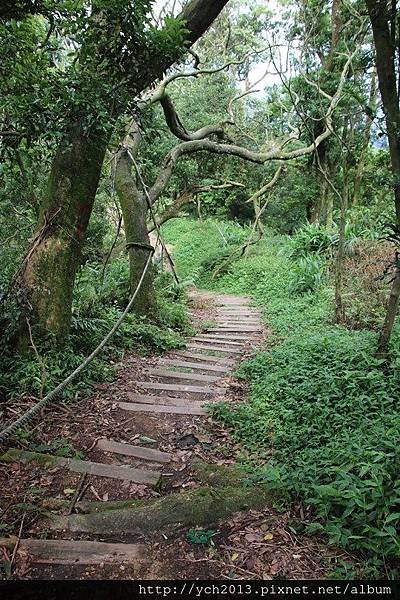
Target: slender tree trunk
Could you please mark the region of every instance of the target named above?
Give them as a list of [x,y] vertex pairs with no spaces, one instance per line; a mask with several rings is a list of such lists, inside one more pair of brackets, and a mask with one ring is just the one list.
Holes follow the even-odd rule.
[[343,276],[344,268],[345,246],[345,233],[348,202],[348,171],[347,158],[344,164],[344,179],[343,188],[341,196],[340,209],[340,214],[339,235],[338,246],[335,269],[335,322],[342,325],[346,320],[346,315],[343,300]]
[[[400,240],[400,115],[396,67],[396,34],[396,29],[398,34],[398,18],[397,3],[392,4],[390,13],[387,1],[365,0],[368,10],[372,26],[376,55],[376,63],[379,86],[385,115],[392,169],[395,208],[396,212],[396,228]],[[381,358],[388,359],[388,347],[399,305],[400,291],[400,269],[396,255],[396,273],[393,281],[386,315],[378,343],[377,355]]]
[[353,192],[351,203],[354,206],[358,205],[361,197],[361,187],[365,164],[367,151],[370,143],[370,135],[376,109],[376,96],[377,92],[376,79],[376,73],[372,74],[369,102],[369,106],[373,114],[367,114],[365,121],[365,125],[362,144],[355,173]]
[[387,310],[383,326],[381,331],[376,355],[379,358],[386,359],[388,346],[394,325],[396,315],[397,315],[399,307],[400,295],[400,268],[397,266],[392,284]]
[[[132,172],[132,162],[127,151],[124,147],[119,153],[117,159],[115,178],[115,184],[123,216],[125,234],[130,266],[130,283],[131,293],[135,290],[141,275],[151,247],[147,226],[147,218],[148,208],[145,197],[138,192],[135,176]],[[152,269],[149,269],[142,284],[133,306],[134,311],[141,314],[148,314],[154,309],[155,298]]]

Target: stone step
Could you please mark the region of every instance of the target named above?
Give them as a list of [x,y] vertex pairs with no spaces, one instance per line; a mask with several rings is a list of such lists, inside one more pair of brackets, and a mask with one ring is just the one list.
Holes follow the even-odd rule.
[[95,541],[79,540],[56,540],[34,539],[22,539],[19,544],[19,548],[32,555],[32,561],[36,564],[43,563],[47,564],[82,565],[108,564],[113,563],[121,564],[145,559],[147,553],[145,545],[141,544],[108,543]]
[[153,462],[168,463],[171,459],[171,455],[165,452],[159,451],[160,450],[139,446],[135,446],[130,444],[117,442],[103,438],[97,442],[96,447],[105,452],[109,452],[137,458]]
[[182,393],[202,394],[207,395],[217,395],[221,391],[205,386],[188,385],[180,384],[172,384],[156,382],[144,381],[137,381],[136,384],[139,388],[160,390],[163,391],[172,391]]
[[203,343],[205,344],[198,342],[200,343],[194,343],[187,347],[189,351],[193,349],[195,350],[212,351],[225,353],[232,354],[242,354],[242,351],[237,349],[232,348],[223,348],[216,345],[214,345]]
[[250,298],[246,296],[235,296],[223,295],[225,296],[220,296],[215,299],[215,304],[218,306],[226,306],[233,305],[248,306],[250,301]]
[[150,375],[156,376],[162,378],[182,379],[192,381],[208,382],[212,383],[219,380],[221,376],[201,375],[203,374],[187,373],[174,371],[163,369],[150,369],[145,371]]
[[174,354],[181,358],[187,358],[191,360],[197,360],[201,362],[216,363],[220,365],[231,366],[235,364],[235,360],[229,359],[225,357],[208,355],[200,353],[195,353],[189,352],[185,350],[174,351]]
[[217,308],[216,314],[219,315],[247,316],[256,317],[260,317],[261,315],[260,311],[257,310],[250,307],[237,307],[233,306],[231,307],[223,308],[221,307]]
[[224,373],[229,373],[229,368],[227,365],[223,366],[217,365],[201,362],[187,362],[179,360],[169,359],[162,359],[162,362],[160,362],[160,365],[165,366],[177,367],[214,372]]
[[20,461],[24,462],[39,461],[41,465],[52,466],[63,466],[74,472],[103,477],[122,480],[151,485],[157,485],[160,478],[160,473],[148,470],[134,468],[122,465],[114,465],[61,457],[39,453],[16,449],[9,449],[0,459],[5,462]]
[[199,342],[207,342],[219,344],[224,344],[228,347],[232,346],[236,346],[243,347],[243,342],[236,342],[234,337],[226,339],[226,337],[222,338],[218,336],[211,337],[211,333],[209,336],[205,334],[198,334],[192,341]]
[[236,325],[252,325],[256,324],[256,325],[260,324],[260,319],[256,318],[245,318],[241,317],[239,318],[235,318],[228,316],[226,317],[221,317],[213,320],[213,322],[217,323],[218,325],[222,325],[226,324],[231,325],[231,324]]
[[261,332],[261,326],[251,326],[253,325],[245,326],[240,325],[236,326],[228,326],[230,325],[222,326],[222,325],[217,328],[213,327],[207,329],[208,332],[218,333],[219,332],[223,333],[230,332],[234,333],[239,332],[237,333],[244,332]]
[[134,412],[143,412],[175,414],[200,415],[205,415],[206,412],[199,403],[190,402],[186,405],[175,406],[171,405],[150,404],[132,403],[127,403],[121,402],[117,405],[124,410]]
[[188,400],[184,398],[177,397],[159,396],[135,393],[126,393],[125,396],[127,401],[129,402],[147,404],[155,404],[183,406],[187,405]]
[[[206,334],[200,334],[205,336],[213,342],[217,342],[223,340],[229,343],[227,344],[232,346],[232,342],[236,342],[233,345],[239,345],[243,347],[243,344],[252,341],[256,341],[256,339],[248,334],[244,333],[240,334],[236,333],[210,333]],[[205,338],[200,338],[204,341],[205,341]]]

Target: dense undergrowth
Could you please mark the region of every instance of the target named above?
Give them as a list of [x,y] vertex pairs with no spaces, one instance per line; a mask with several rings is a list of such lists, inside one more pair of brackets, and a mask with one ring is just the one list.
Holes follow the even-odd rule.
[[[386,371],[374,356],[376,333],[370,329],[351,329],[332,325],[332,293],[329,276],[329,259],[325,252],[331,243],[326,239],[322,248],[312,248],[301,257],[295,256],[304,245],[300,233],[292,239],[267,234],[248,256],[231,263],[215,278],[215,265],[221,265],[221,259],[241,244],[247,233],[233,224],[177,220],[164,227],[168,240],[175,245],[174,256],[181,276],[194,279],[197,285],[230,293],[250,294],[263,311],[265,322],[273,330],[267,341],[267,350],[255,354],[242,368],[240,374],[251,382],[250,400],[232,407],[222,403],[213,409],[213,415],[231,427],[232,434],[249,451],[253,476],[279,490],[301,498],[315,509],[315,521],[308,527],[309,531],[323,531],[329,536],[329,540],[363,556],[363,576],[397,576],[396,561],[400,556],[400,476],[398,467],[400,463],[400,337],[398,329],[392,340],[390,366]],[[317,278],[302,265],[300,258],[321,261]]]
[[[35,350],[17,354],[10,349],[10,344],[4,343],[0,358],[0,398],[31,396],[40,397],[53,388],[72,372],[99,343],[112,327],[123,311],[129,299],[129,265],[125,256],[121,256],[111,263],[105,277],[101,276],[102,264],[98,262],[87,262],[78,275],[74,296],[71,333],[62,349],[57,349],[50,339],[43,340],[32,331]],[[88,385],[111,377],[115,361],[128,351],[161,351],[184,344],[183,336],[192,330],[185,310],[183,297],[168,273],[160,273],[156,276],[157,310],[152,319],[138,316],[130,312],[105,348],[82,373],[78,379],[67,387],[63,393],[64,399],[72,398],[88,389]],[[18,305],[13,305],[3,319],[3,341],[7,342],[12,335],[18,318]]]

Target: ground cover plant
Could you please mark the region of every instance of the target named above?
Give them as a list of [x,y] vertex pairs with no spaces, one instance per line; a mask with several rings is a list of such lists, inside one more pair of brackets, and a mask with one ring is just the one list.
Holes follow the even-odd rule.
[[[215,233],[222,225],[212,221],[201,224],[187,221],[168,224],[166,234],[174,239],[178,267],[186,274],[191,270],[201,273],[201,285],[228,293],[249,294],[263,311],[265,322],[273,330],[265,351],[258,353],[243,366],[239,374],[252,384],[248,402],[232,405],[221,404],[212,410],[212,415],[229,426],[233,436],[242,442],[252,459],[252,476],[315,507],[315,520],[309,527],[309,531],[324,531],[331,542],[361,553],[365,561],[365,572],[371,577],[391,568],[391,577],[397,574],[395,563],[400,553],[398,531],[400,520],[400,481],[399,470],[400,336],[398,330],[392,341],[390,366],[382,370],[382,361],[374,357],[376,334],[370,330],[352,330],[332,324],[332,291],[328,279],[308,289],[293,289],[293,282],[298,274],[292,251],[298,241],[270,234],[254,249],[249,257],[238,260],[216,281],[204,267],[204,260],[197,261],[193,248],[204,236],[218,243],[207,247],[208,263],[213,252],[218,256],[221,244]],[[300,231],[299,240],[306,234]]]

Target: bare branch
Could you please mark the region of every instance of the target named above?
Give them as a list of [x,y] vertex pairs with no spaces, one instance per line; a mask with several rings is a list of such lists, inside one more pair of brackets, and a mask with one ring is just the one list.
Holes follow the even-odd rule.
[[234,187],[245,187],[244,184],[231,181],[221,184],[215,184],[204,186],[197,186],[187,189],[181,194],[178,197],[172,204],[167,207],[164,211],[157,219],[156,223],[153,224],[149,230],[150,233],[172,218],[177,217],[181,208],[189,203],[194,202],[196,197],[198,194],[221,189],[228,189]]
[[337,106],[340,102],[349,67],[353,58],[357,51],[356,49],[348,58],[342,71],[338,87],[332,98],[324,118],[325,120],[325,128],[323,132],[312,141],[309,145],[286,151],[284,149],[288,142],[287,140],[265,152],[258,152],[233,144],[224,144],[205,139],[186,141],[172,149],[167,155],[154,184],[149,191],[149,196],[152,204],[159,197],[168,183],[177,160],[182,156],[201,151],[205,151],[221,155],[232,155],[257,164],[263,164],[268,161],[273,160],[278,160],[285,161],[312,153],[332,132],[332,115]]
[[257,200],[261,197],[270,189],[274,186],[282,171],[283,167],[281,163],[276,171],[272,179],[269,181],[250,197],[246,202],[247,203],[253,202]]

